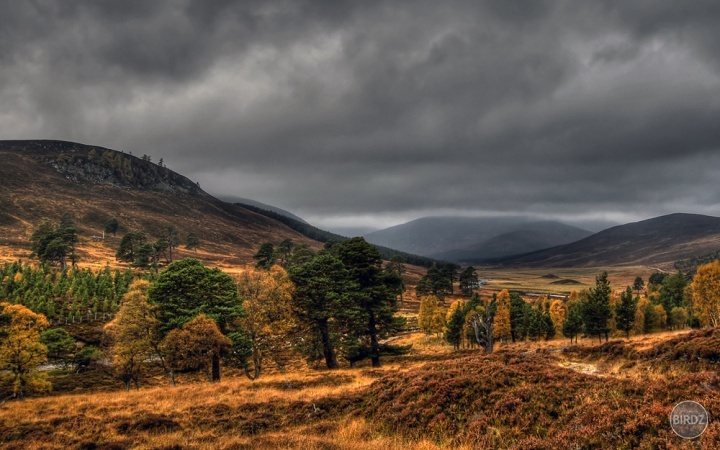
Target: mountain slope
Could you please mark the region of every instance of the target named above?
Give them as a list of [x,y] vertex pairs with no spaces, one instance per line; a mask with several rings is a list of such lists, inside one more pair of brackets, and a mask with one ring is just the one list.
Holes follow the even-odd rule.
[[281,208],[263,203],[258,201],[242,197],[228,196],[219,196],[220,199],[226,202],[230,203],[239,204],[240,206],[247,205],[276,213],[286,217],[288,217],[300,222],[307,223],[305,220],[290,212]]
[[[60,141],[0,141],[0,254],[5,259],[29,258],[29,236],[44,218],[57,222],[64,211],[73,212],[80,234],[78,248],[81,265],[114,263],[114,255],[122,233],[129,231],[144,231],[154,239],[167,224],[175,225],[182,242],[190,231],[199,237],[201,244],[197,254],[180,248],[179,257],[194,256],[219,266],[243,264],[252,261],[252,256],[264,241],[278,242],[286,238],[318,248],[320,244],[296,232],[278,221],[217,199],[202,191],[198,185],[169,169],[131,155],[99,147]],[[113,217],[120,221],[118,237],[106,236],[105,241],[91,238],[101,235],[106,222]]]
[[500,260],[505,265],[535,267],[584,267],[622,265],[644,265],[669,263],[679,260],[705,254],[720,247],[720,218],[702,215],[677,213],[614,227],[600,232],[579,241],[549,249]]
[[481,218],[449,217],[426,217],[393,227],[371,233],[365,236],[369,242],[409,252],[440,259],[459,261],[477,261],[528,252],[567,243],[586,237],[592,233],[576,227],[552,221],[534,221],[521,217]]

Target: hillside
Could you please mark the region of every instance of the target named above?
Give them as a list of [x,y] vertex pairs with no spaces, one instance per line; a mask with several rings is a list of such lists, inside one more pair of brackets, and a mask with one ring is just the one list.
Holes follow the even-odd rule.
[[254,200],[242,197],[230,196],[217,196],[222,200],[229,203],[236,203],[242,205],[240,206],[247,205],[264,210],[270,211],[295,220],[303,223],[307,223],[304,219],[288,211],[278,207],[270,205]]
[[534,251],[572,242],[590,236],[590,232],[579,228],[553,221],[535,221],[521,217],[477,218],[456,217],[426,217],[365,235],[368,242],[438,259],[466,262],[472,262]]
[[[248,263],[259,246],[265,241],[278,242],[286,238],[317,248],[321,245],[277,221],[239,206],[221,201],[204,192],[197,184],[167,168],[138,157],[104,148],[59,141],[0,141],[0,235],[0,254],[4,260],[28,259],[30,254],[30,235],[43,219],[58,221],[61,214],[68,211],[74,214],[80,241],[77,246],[81,266],[115,264],[114,256],[122,233],[129,231],[144,231],[154,238],[168,223],[176,226],[181,242],[192,231],[201,241],[197,254],[180,248],[179,256],[192,256],[221,267]],[[104,240],[96,240],[92,236],[100,236],[109,218],[118,218],[120,227],[117,237],[107,235]]]
[[682,214],[678,213],[614,227],[600,232],[579,241],[549,249],[496,261],[509,266],[538,267],[583,267],[625,265],[669,265],[678,260],[695,257],[720,248],[720,218],[693,214]]

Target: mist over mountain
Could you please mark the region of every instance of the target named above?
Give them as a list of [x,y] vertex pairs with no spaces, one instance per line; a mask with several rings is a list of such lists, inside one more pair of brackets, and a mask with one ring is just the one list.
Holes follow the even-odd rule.
[[279,214],[296,220],[301,222],[308,223],[304,219],[288,211],[278,207],[270,205],[254,200],[242,197],[232,196],[218,196],[220,199],[229,203],[236,203],[248,205],[263,209],[274,212]]
[[591,235],[589,231],[554,221],[539,221],[524,217],[499,217],[483,218],[461,217],[425,217],[406,223],[364,235],[369,242],[433,258],[457,261],[476,261],[529,252],[575,241]]

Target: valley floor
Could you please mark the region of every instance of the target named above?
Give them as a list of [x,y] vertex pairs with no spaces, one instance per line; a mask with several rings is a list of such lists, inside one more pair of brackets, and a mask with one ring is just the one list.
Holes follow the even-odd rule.
[[252,449],[299,448],[307,449],[562,448],[696,448],[678,437],[669,428],[668,414],[677,402],[689,399],[701,402],[711,414],[710,426],[695,444],[707,449],[720,447],[720,424],[713,420],[720,412],[720,382],[715,365],[720,359],[720,333],[711,331],[671,332],[602,343],[585,339],[570,347],[568,340],[501,345],[489,357],[476,350],[451,351],[451,347],[417,333],[405,335],[397,342],[415,344],[410,354],[386,359],[382,368],[364,367],[331,371],[306,369],[266,375],[254,383],[240,376],[227,376],[218,384],[182,381],[176,389],[168,386],[142,387],[139,391],[85,392],[8,402],[0,407],[0,443],[5,448],[223,448]]

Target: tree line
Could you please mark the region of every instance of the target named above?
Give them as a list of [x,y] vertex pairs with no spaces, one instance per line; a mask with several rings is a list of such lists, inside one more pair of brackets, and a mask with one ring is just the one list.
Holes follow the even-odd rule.
[[[46,389],[46,377],[33,369],[48,360],[78,365],[97,356],[81,350],[65,330],[51,327],[44,313],[49,313],[46,301],[32,301],[47,292],[62,300],[63,308],[70,302],[90,311],[97,300],[110,297],[115,304],[113,318],[104,328],[108,345],[103,351],[113,362],[113,371],[127,386],[136,385],[154,364],[165,372],[174,385],[179,374],[198,371],[205,373],[211,382],[220,379],[221,362],[242,369],[249,378],[256,379],[270,363],[282,370],[295,355],[302,355],[311,363],[322,361],[329,369],[338,368],[341,357],[351,365],[368,358],[377,367],[383,355],[402,354],[410,348],[386,344],[382,341],[403,326],[404,320],[395,316],[402,283],[398,264],[384,264],[377,250],[360,237],[339,243],[331,242],[318,252],[286,242],[274,253],[273,262],[264,261],[255,268],[249,268],[236,280],[218,269],[210,269],[194,258],[172,262],[156,276],[142,278],[107,269],[95,274],[88,270],[59,270],[36,269],[20,263],[3,266],[4,313],[0,320],[6,327],[0,336],[0,369],[12,370],[15,375],[18,395]],[[13,370],[18,360],[1,352],[18,345],[11,340],[20,339],[24,353],[35,355]]]
[[539,298],[534,301],[527,301],[518,293],[504,290],[490,298],[482,298],[474,293],[469,300],[456,300],[447,309],[438,294],[448,293],[452,269],[427,271],[427,286],[442,286],[433,292],[432,288],[417,293],[423,293],[418,320],[418,327],[428,335],[442,336],[456,348],[471,347],[489,342],[488,336],[480,340],[478,333],[479,318],[485,318],[485,328],[492,328],[492,340],[508,341],[550,339],[561,335],[573,341],[582,336],[608,340],[611,334],[640,334],[666,329],[706,326],[717,327],[720,323],[720,280],[720,261],[699,267],[695,280],[690,280],[680,271],[674,274],[656,272],[650,276],[647,286],[641,277],[636,277],[632,286],[619,293],[612,291],[607,272],[599,273],[594,287],[580,292],[574,291],[565,299]]

